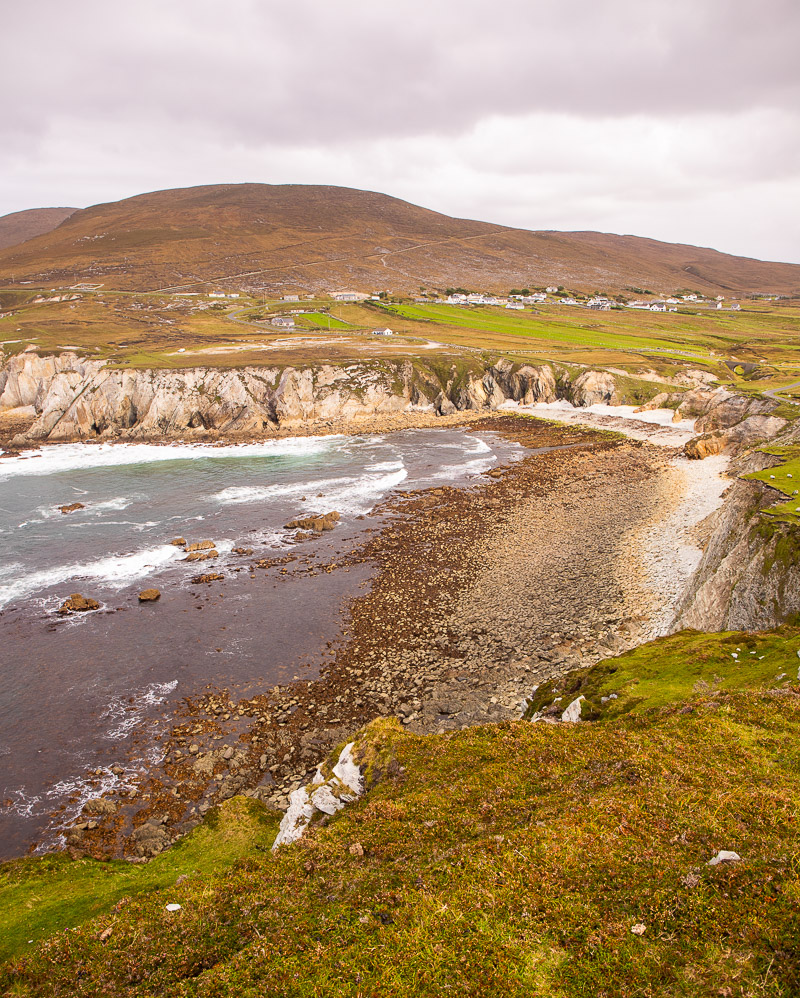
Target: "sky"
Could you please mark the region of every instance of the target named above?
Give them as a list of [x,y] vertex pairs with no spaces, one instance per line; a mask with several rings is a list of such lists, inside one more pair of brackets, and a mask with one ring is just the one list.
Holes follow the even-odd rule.
[[746,256],[800,263],[800,2],[794,0],[316,0],[27,0],[3,12],[0,84],[4,96],[0,135],[0,215],[37,206],[86,206],[165,188],[236,182],[331,184],[383,192],[450,215],[533,229],[600,230],[700,245]]

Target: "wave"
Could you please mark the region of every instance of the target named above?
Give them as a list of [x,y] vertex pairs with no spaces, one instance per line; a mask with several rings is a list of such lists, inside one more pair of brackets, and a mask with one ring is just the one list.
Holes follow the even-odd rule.
[[408,473],[402,463],[394,462],[391,470],[384,473],[366,474],[359,477],[346,477],[272,486],[233,486],[211,497],[222,504],[267,503],[280,499],[324,491],[324,503],[326,508],[335,507],[339,512],[362,514],[367,512],[390,490],[398,485],[408,477]]
[[[12,582],[0,583],[0,609],[17,599],[23,598],[43,589],[64,583],[88,580],[116,588],[122,588],[135,580],[162,568],[175,561],[184,553],[173,545],[161,545],[124,555],[110,555],[85,564],[58,565],[45,570],[35,571],[18,577]],[[6,568],[5,575],[9,574]]]
[[71,471],[102,467],[115,467],[163,462],[205,459],[219,460],[287,457],[299,457],[320,454],[339,446],[343,438],[337,434],[323,437],[297,437],[251,444],[227,445],[216,446],[207,444],[167,444],[163,445],[131,443],[103,444],[62,444],[45,446],[38,450],[25,451],[17,457],[7,458],[0,462],[0,481],[19,476],[48,475]]

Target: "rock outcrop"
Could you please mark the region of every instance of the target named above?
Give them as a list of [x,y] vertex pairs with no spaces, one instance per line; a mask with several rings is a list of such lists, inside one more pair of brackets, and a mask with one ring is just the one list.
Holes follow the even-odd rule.
[[722,388],[716,390],[698,389],[686,393],[676,410],[675,420],[694,418],[696,436],[685,444],[685,453],[691,458],[699,459],[715,454],[723,453],[737,455],[758,443],[774,439],[786,426],[786,421],[771,414],[779,405],[774,400],[748,397],[734,394]]
[[[704,524],[708,538],[701,561],[679,609],[672,629],[694,628],[703,631],[768,629],[779,625],[800,610],[800,531],[795,525],[775,520],[757,511],[786,498],[760,481],[738,478],[730,488],[723,504]],[[780,462],[778,458],[759,452],[754,452],[737,460],[730,470],[739,475],[771,467]]]
[[122,370],[109,367],[103,360],[88,360],[68,351],[56,357],[40,357],[34,352],[27,351],[8,360],[0,379],[0,412],[26,412],[25,428],[11,442],[19,446],[34,442],[91,439],[149,439],[219,435],[262,436],[278,429],[337,421],[357,422],[383,415],[416,412],[445,415],[460,410],[493,410],[509,399],[525,404],[565,397],[580,405],[615,399],[615,379],[609,372],[584,371],[574,383],[563,373],[558,384],[551,366],[516,365],[504,357],[485,370],[473,357],[444,371],[405,361],[366,362],[342,366],[323,363],[302,368],[250,367],[233,370],[200,367],[181,370]]
[[63,603],[57,612],[62,615],[66,615],[73,612],[85,612],[98,609],[100,607],[100,603],[92,598],[86,597],[78,593],[74,593]]

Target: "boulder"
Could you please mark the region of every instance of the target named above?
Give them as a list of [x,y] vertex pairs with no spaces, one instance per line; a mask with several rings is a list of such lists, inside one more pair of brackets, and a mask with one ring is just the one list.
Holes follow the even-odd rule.
[[65,601],[59,609],[58,613],[65,615],[72,612],[84,612],[99,609],[100,603],[93,599],[85,597],[78,593],[74,593]]
[[74,511],[85,508],[85,505],[79,502],[74,502],[74,503],[58,506],[59,509],[62,514],[67,514]]
[[217,551],[213,549],[209,550],[192,550],[183,561],[192,562],[203,561],[216,558],[219,556]]
[[111,815],[117,813],[118,807],[113,801],[102,798],[93,798],[86,801],[82,810],[85,815]]
[[207,573],[195,576],[190,580],[192,584],[207,584],[224,579],[224,575],[220,573]]
[[154,588],[150,588],[140,592],[138,595],[138,599],[140,603],[157,601],[160,598],[161,594],[159,590]]
[[341,517],[338,511],[333,511],[319,516],[312,516],[291,520],[285,525],[285,529],[311,530],[318,533],[327,530],[332,530]]
[[215,542],[211,540],[205,540],[188,544],[183,543],[187,552],[193,552],[214,549],[215,547]]

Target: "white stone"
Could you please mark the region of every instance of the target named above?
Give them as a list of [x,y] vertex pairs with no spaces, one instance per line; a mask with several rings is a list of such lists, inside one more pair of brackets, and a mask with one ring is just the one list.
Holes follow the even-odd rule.
[[290,843],[299,839],[310,821],[315,809],[305,788],[301,788],[291,793],[289,807],[283,817],[279,828],[279,832],[272,846],[273,850],[281,845]]
[[726,850],[720,850],[712,859],[708,861],[707,865],[714,866],[726,862],[740,862],[741,858],[737,852]]
[[352,755],[352,751],[355,743],[351,742],[346,745],[342,751],[336,765],[333,769],[334,776],[338,778],[344,786],[350,789],[357,795],[363,794],[363,785],[360,768],[354,761]]
[[585,697],[582,695],[571,702],[563,712],[561,716],[562,722],[569,723],[576,723],[580,721],[582,709],[581,704]]

